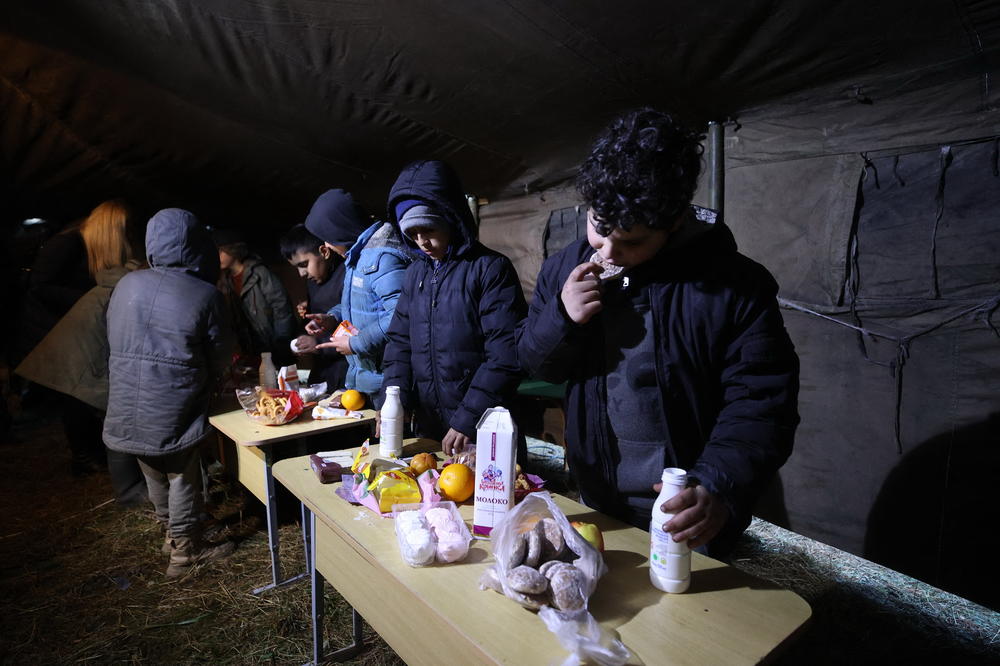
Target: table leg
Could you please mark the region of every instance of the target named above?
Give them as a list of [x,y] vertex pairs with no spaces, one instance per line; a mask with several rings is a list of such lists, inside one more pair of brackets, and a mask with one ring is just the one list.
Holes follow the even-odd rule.
[[310,524],[312,513],[304,503],[300,503],[301,507],[301,513],[303,541],[304,547],[305,565],[307,573],[311,572],[313,550],[311,546],[313,528]]
[[266,506],[269,548],[271,557],[272,573],[272,583],[253,590],[253,594],[259,594],[304,578],[309,574],[305,572],[284,580],[281,579],[281,570],[279,552],[279,542],[280,538],[277,511],[277,496],[273,474],[273,458],[271,445],[260,446],[264,456],[264,473],[267,502]]
[[316,566],[315,515],[303,504],[303,514],[308,515],[310,554],[309,560],[310,564],[309,572],[311,581],[311,600],[313,639],[313,664],[319,664],[322,660],[338,662],[347,660],[359,655],[363,648],[363,620],[359,613],[352,607],[352,644],[332,652],[324,656],[323,651],[324,644],[323,637],[323,629],[325,608],[324,595],[324,579]]
[[323,654],[323,627],[324,605],[323,587],[324,581],[316,568],[315,523],[315,516],[302,502],[302,511],[309,514],[308,531],[310,532],[309,547],[308,570],[310,574],[311,586],[311,598],[313,641],[313,664],[319,664]]

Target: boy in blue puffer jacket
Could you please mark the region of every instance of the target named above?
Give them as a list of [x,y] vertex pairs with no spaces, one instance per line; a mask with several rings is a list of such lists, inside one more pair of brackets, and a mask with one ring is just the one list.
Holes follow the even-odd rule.
[[385,357],[383,387],[399,386],[403,408],[415,411],[420,435],[439,440],[447,456],[472,445],[478,420],[487,408],[502,405],[509,407],[522,375],[517,361],[514,335],[516,326],[527,310],[517,273],[508,258],[478,242],[478,231],[458,177],[448,165],[439,161],[418,161],[404,168],[390,192],[388,207],[390,222],[401,230],[406,246],[415,259],[406,272],[402,291],[390,329]]
[[353,198],[351,194],[341,189],[332,189],[321,195],[314,204],[305,221],[305,227],[335,252],[345,258],[344,282],[341,302],[326,313],[307,314],[309,320],[305,330],[311,335],[326,335],[333,331],[342,320],[349,320],[358,331],[357,336],[336,338],[317,345],[314,349],[335,349],[347,358],[348,368],[344,387],[357,390],[373,399],[382,385],[382,361],[389,327],[401,289],[404,272],[410,260],[394,225],[377,221],[373,224],[365,211]]

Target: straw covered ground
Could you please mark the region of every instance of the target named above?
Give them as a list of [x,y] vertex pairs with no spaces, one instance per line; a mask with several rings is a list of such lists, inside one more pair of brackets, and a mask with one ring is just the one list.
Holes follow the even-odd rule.
[[[165,579],[166,557],[159,552],[164,535],[147,510],[122,510],[113,503],[106,474],[77,479],[69,474],[68,452],[57,418],[22,419],[13,430],[14,440],[0,444],[0,615],[0,664],[301,664],[311,657],[309,589],[304,581],[255,597],[250,590],[271,580],[262,506],[231,482],[216,478],[211,486],[217,516],[240,545],[233,557],[203,566],[178,581]],[[760,520],[753,523],[731,564],[796,591],[813,606],[813,621],[775,661],[780,664],[1000,663],[1000,615]],[[330,650],[350,643],[351,609],[328,585],[326,635]],[[295,511],[285,511],[281,530],[283,567],[287,573],[305,569]],[[367,625],[364,651],[354,663],[374,665],[403,663]],[[555,477],[562,468],[558,460],[538,472]]]
[[[201,566],[184,578],[170,581],[163,575],[168,559],[160,553],[164,533],[147,510],[118,508],[111,499],[111,489],[106,474],[77,479],[69,474],[68,453],[56,419],[15,425],[15,441],[0,446],[0,503],[5,509],[0,520],[0,662],[14,664],[126,663],[133,664],[303,664],[311,658],[309,587],[304,581],[255,597],[249,590],[270,581],[270,563],[261,505],[224,481],[213,481],[213,500],[219,504],[215,514],[240,545],[236,553],[226,560]],[[328,585],[326,631],[332,649],[350,643],[351,609]],[[298,524],[286,520],[281,529],[283,565],[288,572],[305,570]],[[355,663],[373,665],[402,663],[392,650],[366,626],[366,649]]]

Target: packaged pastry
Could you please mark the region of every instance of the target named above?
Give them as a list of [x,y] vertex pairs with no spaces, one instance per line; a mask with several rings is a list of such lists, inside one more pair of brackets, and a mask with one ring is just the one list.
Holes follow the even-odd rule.
[[[454,502],[450,501],[422,503],[398,504],[393,506],[393,514],[400,551],[405,561],[412,566],[426,566],[435,561],[442,563],[454,563],[462,560],[467,556],[472,537]],[[425,545],[425,532],[430,538],[430,546]]]
[[378,503],[380,513],[390,512],[394,504],[419,503],[421,499],[421,493],[416,479],[412,477],[407,469],[395,469],[379,472],[370,483],[367,490],[374,496]]
[[247,415],[255,421],[268,425],[280,425],[291,422],[303,412],[303,401],[296,391],[273,389],[265,389],[257,387],[253,389],[236,389],[237,398]]

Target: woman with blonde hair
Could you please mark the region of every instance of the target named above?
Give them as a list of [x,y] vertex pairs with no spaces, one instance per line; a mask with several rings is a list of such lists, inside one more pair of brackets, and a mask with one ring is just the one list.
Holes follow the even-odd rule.
[[124,201],[112,200],[99,204],[80,225],[79,232],[85,246],[88,269],[97,285],[85,293],[54,326],[16,369],[19,375],[63,394],[62,417],[72,456],[71,470],[76,476],[98,471],[106,458],[118,502],[125,504],[136,504],[145,501],[146,491],[143,477],[133,456],[106,450],[102,439],[103,421],[108,399],[108,347],[106,314],[112,291],[122,276],[140,265],[132,259],[128,235],[131,210]]
[[127,227],[131,213],[126,203],[120,200],[109,200],[98,205],[82,223],[80,227],[80,232],[86,248],[89,273],[96,278],[97,274],[105,270],[125,266],[131,258],[132,253],[128,238]]

